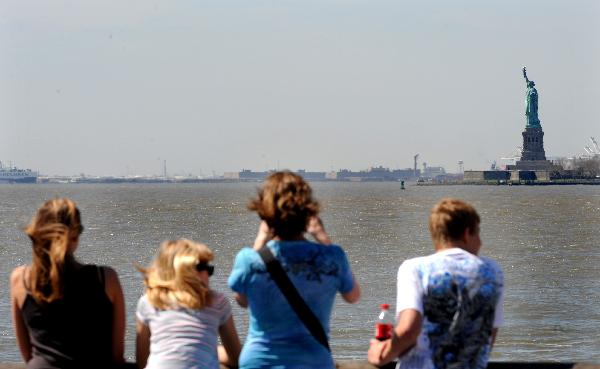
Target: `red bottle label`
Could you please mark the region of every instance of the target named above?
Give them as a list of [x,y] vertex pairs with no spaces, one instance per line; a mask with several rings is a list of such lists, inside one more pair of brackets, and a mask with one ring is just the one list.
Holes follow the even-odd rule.
[[377,323],[376,325],[376,329],[375,338],[379,340],[385,340],[391,338],[391,335],[393,327],[391,324],[381,323]]

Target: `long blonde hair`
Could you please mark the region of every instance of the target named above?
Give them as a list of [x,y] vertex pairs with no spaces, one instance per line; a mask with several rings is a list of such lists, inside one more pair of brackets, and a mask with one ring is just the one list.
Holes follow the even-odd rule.
[[63,294],[65,268],[74,260],[69,246],[79,235],[83,230],[80,213],[73,201],[66,198],[60,198],[46,201],[36,214],[25,231],[32,242],[33,256],[30,275],[30,292],[37,302],[49,303],[62,298]]
[[209,288],[198,277],[196,269],[197,263],[213,261],[213,253],[206,245],[185,239],[166,241],[161,245],[157,256],[149,269],[139,268],[145,277],[146,294],[150,303],[155,307],[161,309],[167,309],[181,307],[195,309],[201,309],[210,303]]

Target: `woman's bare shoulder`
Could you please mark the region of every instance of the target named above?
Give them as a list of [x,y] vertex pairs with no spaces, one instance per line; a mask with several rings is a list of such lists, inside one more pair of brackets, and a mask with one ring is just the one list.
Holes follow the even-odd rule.
[[10,279],[11,293],[12,297],[17,300],[18,305],[21,306],[27,293],[26,287],[24,281],[27,276],[28,272],[28,265],[23,265],[16,268],[12,271]]
[[107,282],[110,281],[109,283],[119,282],[118,276],[118,274],[112,267],[108,266],[101,266],[101,267],[104,271]]
[[11,277],[10,276],[11,287],[15,287],[22,286],[23,284],[24,277],[26,276],[28,266],[26,265],[21,265],[12,270]]
[[112,268],[108,266],[103,266],[101,267],[104,271],[105,281],[105,290],[111,302],[115,303],[116,299],[123,300],[122,294],[123,296],[122,289],[117,272]]

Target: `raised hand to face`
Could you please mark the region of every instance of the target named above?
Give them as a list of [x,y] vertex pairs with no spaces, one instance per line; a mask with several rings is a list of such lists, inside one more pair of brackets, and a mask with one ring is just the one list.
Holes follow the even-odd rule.
[[324,228],[323,223],[319,216],[315,216],[310,218],[307,227],[306,232],[312,236],[319,243],[325,245],[329,245],[332,243]]
[[264,246],[267,242],[273,238],[273,233],[272,231],[264,220],[260,223],[257,235],[253,245],[253,249],[258,250]]

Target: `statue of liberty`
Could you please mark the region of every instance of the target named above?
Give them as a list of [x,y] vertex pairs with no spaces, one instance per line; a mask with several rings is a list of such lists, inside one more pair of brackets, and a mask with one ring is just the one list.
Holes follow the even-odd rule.
[[526,97],[526,108],[525,112],[526,118],[526,127],[528,128],[541,127],[539,118],[538,117],[538,94],[534,82],[529,80],[526,73],[526,67],[523,67],[523,75],[526,81],[527,88]]

